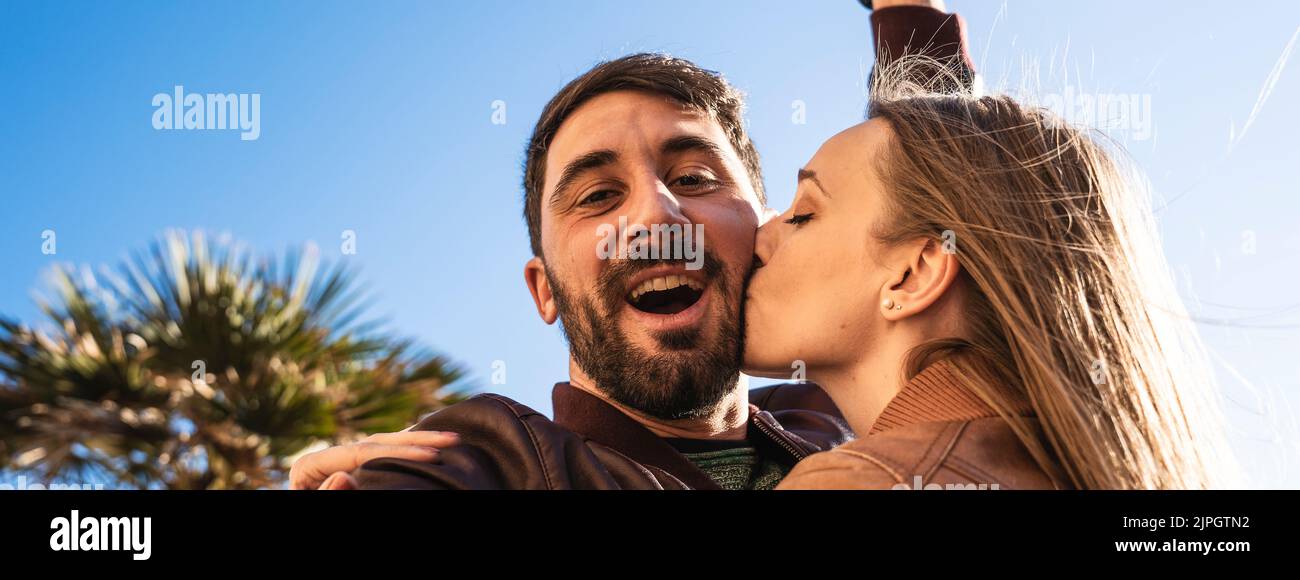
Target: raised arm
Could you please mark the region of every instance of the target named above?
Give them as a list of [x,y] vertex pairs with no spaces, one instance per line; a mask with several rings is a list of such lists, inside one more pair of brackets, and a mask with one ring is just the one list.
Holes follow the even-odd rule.
[[935,59],[945,66],[957,71],[962,86],[945,88],[954,91],[971,88],[975,82],[976,72],[968,47],[965,22],[959,15],[946,12],[944,0],[858,0],[865,6],[872,9],[871,24],[877,68],[904,55],[920,54]]

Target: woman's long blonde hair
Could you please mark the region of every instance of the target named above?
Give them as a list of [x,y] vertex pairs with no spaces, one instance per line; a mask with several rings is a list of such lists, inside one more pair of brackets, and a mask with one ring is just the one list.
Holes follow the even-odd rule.
[[[1093,134],[1069,125],[1047,110],[1021,105],[1010,97],[930,92],[927,87],[959,85],[953,77],[936,79],[936,63],[902,59],[875,74],[869,117],[886,120],[894,130],[886,154],[876,162],[886,187],[889,210],[875,233],[887,244],[925,237],[948,243],[956,250],[966,297],[966,337],[934,341],[914,350],[908,361],[908,377],[937,356],[947,358],[972,379],[971,387],[1009,422],[1040,464],[1059,465],[1071,486],[1086,489],[1195,489],[1236,485],[1236,475],[1204,350],[1177,294],[1157,237],[1147,190]],[[1014,415],[1014,398],[1028,399],[1041,423],[1041,432]]]

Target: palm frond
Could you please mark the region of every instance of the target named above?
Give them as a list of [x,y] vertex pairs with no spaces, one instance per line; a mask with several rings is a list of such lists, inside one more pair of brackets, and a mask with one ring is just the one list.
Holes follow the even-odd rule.
[[49,479],[96,475],[130,487],[235,488],[273,486],[285,478],[286,458],[319,441],[344,442],[368,432],[400,430],[424,414],[464,398],[463,374],[447,359],[383,335],[365,318],[365,300],[352,271],[340,264],[323,267],[312,245],[277,256],[257,257],[235,244],[210,242],[202,233],[169,232],[113,269],[56,267],[50,276],[55,298],[41,306],[46,318],[41,330],[0,317],[0,468],[27,470]]

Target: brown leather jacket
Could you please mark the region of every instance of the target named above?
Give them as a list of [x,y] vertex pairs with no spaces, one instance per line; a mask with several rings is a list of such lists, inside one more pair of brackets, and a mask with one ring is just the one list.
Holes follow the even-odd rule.
[[[414,429],[458,432],[462,444],[442,450],[438,464],[387,458],[369,461],[353,474],[362,489],[719,489],[717,484],[669,444],[610,404],[564,382],[553,388],[554,421],[523,405],[499,394],[483,394],[434,413],[418,423]],[[847,441],[852,435],[827,395],[814,383],[780,385],[751,390],[748,439],[760,452],[790,467],[807,456]]]
[[[1065,475],[1053,459],[1041,466],[1017,437],[1010,424],[973,394],[951,364],[940,360],[912,379],[888,405],[873,425],[869,434],[832,450],[809,457],[784,478],[777,489],[904,489],[911,490],[960,489],[1007,490],[1070,488]],[[1014,411],[1037,439],[1043,440],[1042,429],[1027,400],[1017,401]]]

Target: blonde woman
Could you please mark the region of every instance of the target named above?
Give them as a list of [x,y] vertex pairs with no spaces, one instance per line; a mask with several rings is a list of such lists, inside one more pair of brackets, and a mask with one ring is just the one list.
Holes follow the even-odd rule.
[[859,438],[801,461],[777,489],[821,488],[1130,489],[1199,489],[1231,484],[1234,475],[1195,336],[1171,287],[1145,198],[1100,142],[1043,111],[1005,97],[927,94],[898,80],[930,77],[932,70],[917,74],[917,63],[900,63],[883,80],[867,121],[830,138],[800,172],[794,205],[759,229],[755,270],[747,295],[745,367],[750,374],[787,377],[795,360],[829,393]]

